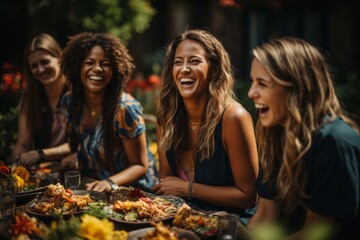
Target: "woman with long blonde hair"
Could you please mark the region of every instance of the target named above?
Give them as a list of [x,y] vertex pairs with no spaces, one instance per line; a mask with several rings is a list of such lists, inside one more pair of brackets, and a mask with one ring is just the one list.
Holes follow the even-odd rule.
[[254,130],[251,116],[241,104],[237,102],[234,93],[234,78],[229,56],[220,42],[209,32],[202,30],[188,30],[176,37],[168,47],[162,77],[163,84],[158,112],[158,133],[160,168],[160,183],[152,189],[158,194],[173,195],[186,198],[195,207],[205,210],[220,210],[237,213],[245,223],[251,215],[251,211],[246,210],[253,208],[256,202],[255,181],[258,168]]
[[248,95],[254,102],[259,115],[256,131],[259,158],[261,171],[257,180],[257,191],[259,195],[259,207],[248,225],[252,228],[259,224],[270,221],[279,222],[286,228],[288,234],[296,233],[295,237],[303,237],[304,232],[316,223],[334,224],[341,232],[337,233],[344,239],[351,239],[342,234],[355,231],[354,224],[359,224],[360,188],[359,160],[360,156],[360,137],[357,126],[344,112],[336,95],[331,76],[324,58],[316,48],[303,40],[295,38],[283,38],[273,40],[254,49],[250,76],[252,83]]
[[[48,160],[60,160],[64,155],[58,153],[55,147],[66,142],[65,135],[65,123],[60,110],[60,105],[61,99],[67,90],[65,78],[60,68],[60,63],[62,54],[62,50],[58,42],[50,35],[46,33],[41,33],[33,38],[27,45],[24,51],[23,57],[24,65],[24,72],[26,80],[26,87],[20,103],[19,119],[18,126],[18,137],[17,142],[12,152],[12,159],[20,160],[26,167],[30,167],[36,164],[39,164]],[[51,163],[46,163],[41,166],[50,166],[54,170],[59,170],[59,164]],[[47,157],[48,152],[53,153],[51,157]],[[47,149],[45,153],[43,149]]]

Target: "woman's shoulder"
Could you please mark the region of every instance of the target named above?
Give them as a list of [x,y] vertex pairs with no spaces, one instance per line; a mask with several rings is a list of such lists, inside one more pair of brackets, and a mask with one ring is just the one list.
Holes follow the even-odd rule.
[[341,118],[338,117],[334,119],[327,122],[319,128],[315,135],[318,139],[332,139],[336,141],[347,141],[351,140],[352,142],[354,141],[360,144],[360,134],[346,122]]
[[231,102],[224,111],[223,116],[223,120],[225,123],[240,122],[246,122],[251,121],[252,123],[252,116],[244,106],[238,102],[234,102]]
[[138,118],[143,115],[143,111],[142,106],[138,100],[128,93],[124,92],[119,99],[115,116],[117,118],[121,116],[123,118],[127,117],[132,116],[132,118]]
[[141,108],[141,103],[135,98],[130,94],[125,92],[124,91],[121,95],[121,96],[118,101],[118,104],[123,108],[139,107],[140,106]]

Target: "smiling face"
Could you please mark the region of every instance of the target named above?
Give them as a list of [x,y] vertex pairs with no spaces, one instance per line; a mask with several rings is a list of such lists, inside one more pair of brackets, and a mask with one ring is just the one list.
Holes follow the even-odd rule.
[[260,63],[257,59],[254,59],[251,66],[251,71],[250,75],[252,83],[250,88],[248,92],[248,97],[254,100],[255,106],[258,110],[259,114],[259,118],[261,122],[264,127],[270,127],[278,125],[284,126],[287,116],[286,102],[288,90],[286,87],[281,85],[274,81],[267,71]]
[[53,56],[48,52],[44,50],[37,50],[37,51],[30,53],[27,58],[30,70],[34,77],[40,82],[45,85],[55,82],[58,78],[59,80],[60,70],[59,58]]
[[199,96],[204,94],[208,95],[208,87],[209,83],[208,78],[208,74],[210,65],[205,51],[201,45],[198,42],[190,40],[185,40],[180,43],[176,50],[174,59],[172,75],[180,94],[183,98],[187,98],[193,96]]
[[106,55],[104,50],[99,46],[94,46],[89,53],[85,58],[81,68],[80,78],[85,88],[85,91],[92,93],[104,93],[106,86],[110,83],[112,75],[112,68],[111,63],[109,59]]

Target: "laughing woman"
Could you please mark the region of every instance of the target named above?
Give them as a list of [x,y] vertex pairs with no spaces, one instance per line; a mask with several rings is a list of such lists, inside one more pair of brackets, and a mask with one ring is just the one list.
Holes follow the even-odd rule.
[[[60,148],[55,147],[66,142],[65,135],[65,122],[61,114],[60,107],[60,100],[67,90],[65,78],[60,69],[60,62],[62,53],[62,49],[56,40],[49,34],[43,33],[34,37],[25,48],[23,57],[25,74],[27,84],[21,100],[18,127],[18,137],[17,142],[12,152],[12,161],[18,158],[26,167],[30,167],[36,164],[39,164],[47,159],[46,155],[52,155],[51,160],[59,160],[65,155],[59,154]],[[60,167],[55,163],[43,163],[43,166],[50,167],[57,171]],[[46,152],[43,151],[46,147]]]
[[255,181],[258,168],[255,137],[251,116],[243,106],[234,99],[234,80],[229,56],[221,43],[209,32],[201,30],[189,30],[177,36],[168,48],[162,77],[163,85],[158,116],[159,134],[158,138],[159,142],[160,176],[162,180],[152,190],[158,194],[173,195],[186,198],[193,206],[205,210],[232,212],[238,214],[245,224],[252,213],[252,209],[255,205],[256,200]]
[[153,184],[157,183],[155,161],[148,148],[145,130],[145,124],[140,103],[130,95],[123,92],[123,88],[131,76],[134,68],[133,60],[125,46],[114,36],[104,33],[80,33],[70,38],[64,50],[61,66],[64,74],[69,82],[71,92],[63,97],[63,109],[68,122],[67,131],[72,152],[77,152],[77,160],[79,164],[74,164],[73,159],[69,158],[62,161],[62,166],[66,168],[67,165],[80,168],[83,175],[95,180],[86,185],[87,190],[104,191],[110,191],[116,189],[118,185],[139,187],[145,190],[149,189]]
[[294,239],[307,239],[304,234],[312,227],[318,224],[329,225],[334,232],[328,239],[358,239],[360,223],[360,140],[359,129],[352,120],[348,118],[342,109],[335,92],[330,74],[324,58],[316,48],[301,39],[291,38],[283,38],[274,40],[254,49],[250,76],[252,83],[248,95],[254,102],[259,111],[259,118],[256,130],[259,156],[261,169],[257,182],[257,189],[259,196],[259,205],[255,214],[250,221],[248,226],[253,229],[262,224],[271,222],[278,223],[286,229],[288,234]]

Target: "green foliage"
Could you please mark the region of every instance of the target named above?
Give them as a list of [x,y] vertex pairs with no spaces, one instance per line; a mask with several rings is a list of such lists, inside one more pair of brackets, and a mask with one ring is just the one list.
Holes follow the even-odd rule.
[[73,240],[81,240],[82,238],[78,235],[80,224],[81,223],[79,219],[74,217],[72,217],[72,218],[66,221],[64,219],[60,219],[60,221],[52,223],[51,228],[45,239],[58,240],[62,239]]
[[55,11],[57,13],[61,13],[74,33],[85,31],[104,32],[108,32],[117,36],[126,43],[131,39],[133,33],[141,33],[149,27],[152,18],[156,12],[154,8],[150,5],[150,0],[76,0],[65,0],[61,1],[55,0],[32,0],[27,3],[31,12],[34,14],[39,14],[48,11]]
[[349,72],[338,68],[332,67],[333,74],[336,91],[341,101],[344,106],[346,111],[360,123],[360,104],[359,106],[360,98],[360,93],[359,95],[360,87],[360,70]]
[[250,88],[250,81],[247,81],[242,79],[238,79],[236,82],[235,87],[235,91],[237,96],[238,102],[240,102],[249,112],[252,116],[254,121],[257,119],[256,112],[253,101],[247,96],[248,91]]
[[16,124],[18,120],[18,108],[13,106],[10,110],[5,113],[0,113],[0,158],[4,158],[10,155],[13,148],[16,142],[17,136],[17,124]]

